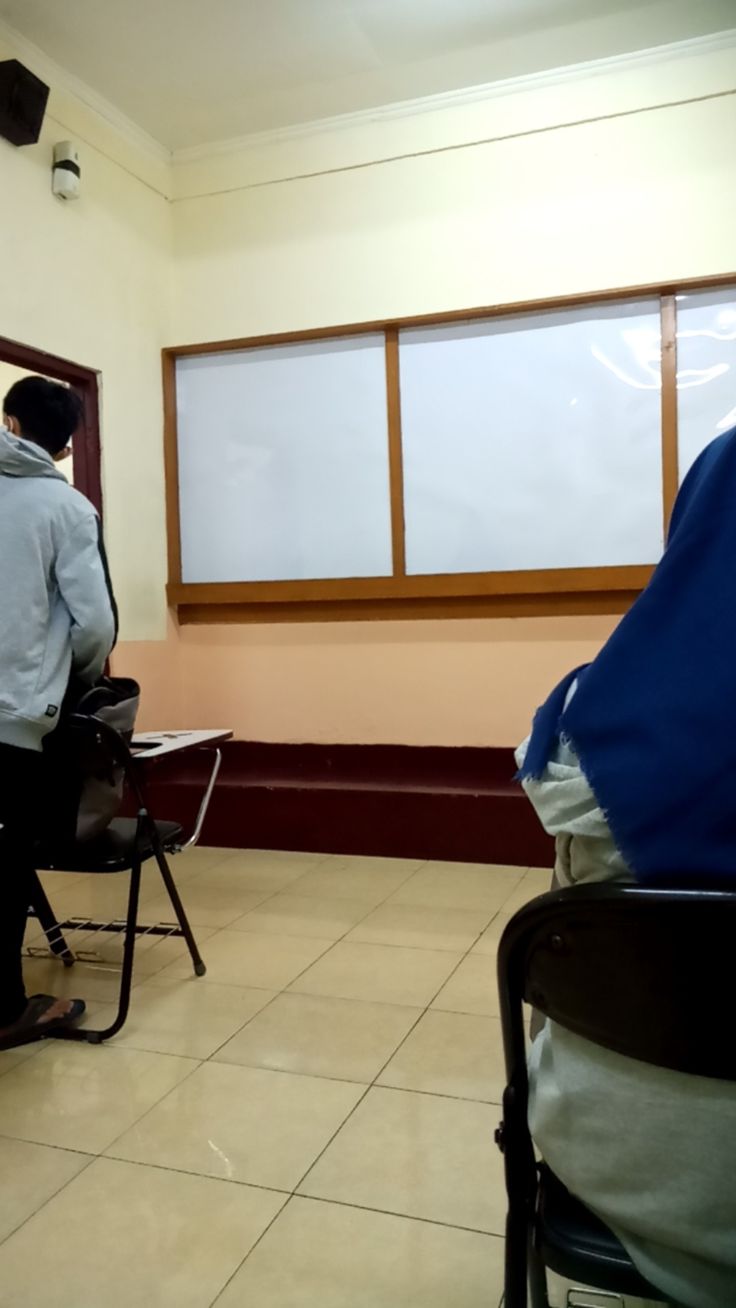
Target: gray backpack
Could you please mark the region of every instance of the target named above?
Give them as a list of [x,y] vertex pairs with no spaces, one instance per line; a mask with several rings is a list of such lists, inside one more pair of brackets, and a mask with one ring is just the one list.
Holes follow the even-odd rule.
[[[117,730],[129,745],[133,735],[140,699],[140,686],[131,678],[104,677],[93,688],[69,690],[58,727],[46,740],[44,748],[54,787],[54,801],[44,833],[44,842],[62,846],[91,840],[103,833],[120,811],[123,801],[124,779],[122,766],[110,758],[109,749],[94,735],[93,720],[98,718]],[[75,730],[75,719],[90,719],[90,730]]]

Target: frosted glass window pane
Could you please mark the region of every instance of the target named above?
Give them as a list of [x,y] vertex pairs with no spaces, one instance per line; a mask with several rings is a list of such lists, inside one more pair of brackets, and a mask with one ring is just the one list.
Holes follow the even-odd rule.
[[722,291],[702,293],[677,297],[677,367],[679,470],[681,481],[697,457],[713,438],[736,426],[736,287]]
[[384,336],[376,335],[290,344],[217,355],[184,357],[176,361],[182,572],[184,582],[259,581],[384,576],[392,570]]
[[660,558],[663,542],[661,447],[661,348],[659,306],[657,302],[619,304],[407,331],[400,334],[401,398],[408,572],[417,574],[538,569],[654,563]]

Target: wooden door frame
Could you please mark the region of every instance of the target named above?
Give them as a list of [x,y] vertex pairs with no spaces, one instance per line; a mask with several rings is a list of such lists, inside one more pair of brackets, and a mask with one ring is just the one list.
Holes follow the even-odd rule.
[[77,489],[87,497],[102,517],[101,447],[99,411],[99,372],[24,344],[0,336],[0,361],[69,384],[81,398],[83,405],[83,422],[74,436],[74,482]]

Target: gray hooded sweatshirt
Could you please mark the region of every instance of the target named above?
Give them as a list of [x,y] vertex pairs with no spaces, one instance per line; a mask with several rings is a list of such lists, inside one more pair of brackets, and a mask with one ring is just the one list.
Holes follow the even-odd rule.
[[116,636],[117,617],[102,546],[98,516],[89,501],[70,485],[41,446],[14,436],[0,425],[0,743],[40,751],[44,736],[55,727],[72,672],[80,681],[92,684],[101,675]]

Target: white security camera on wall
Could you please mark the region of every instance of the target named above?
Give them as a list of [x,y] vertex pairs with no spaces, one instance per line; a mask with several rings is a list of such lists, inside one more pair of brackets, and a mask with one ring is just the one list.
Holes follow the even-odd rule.
[[81,174],[78,148],[70,141],[64,141],[54,145],[53,160],[52,185],[53,194],[67,200],[79,198]]

